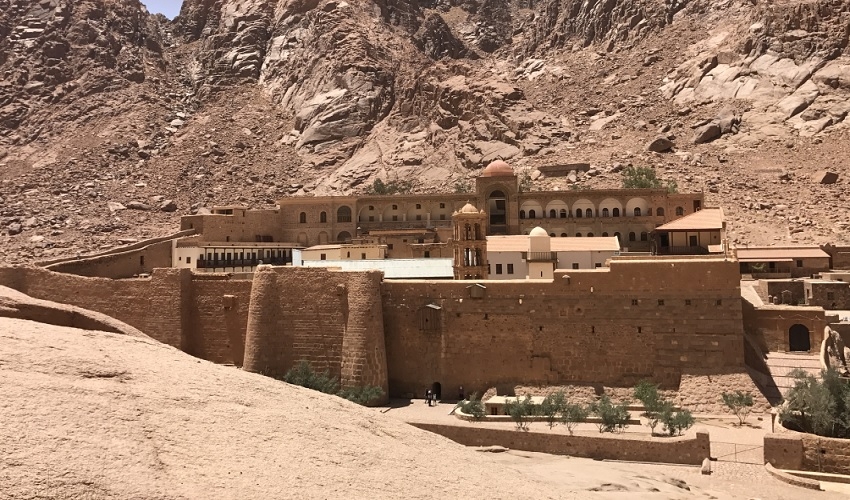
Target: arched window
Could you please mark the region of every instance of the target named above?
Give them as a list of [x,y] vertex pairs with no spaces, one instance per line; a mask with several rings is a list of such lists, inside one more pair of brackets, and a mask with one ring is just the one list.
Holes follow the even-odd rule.
[[519,218],[521,219],[525,219],[526,217],[525,210],[520,210],[519,214]]
[[641,211],[640,207],[635,207],[634,210],[634,216],[641,216]]
[[530,209],[528,213],[529,218],[531,219],[535,219],[536,217],[536,212],[534,209]]
[[567,210],[565,209],[561,209],[560,212],[560,218],[567,218],[568,214]]
[[576,237],[582,237],[582,234],[580,233],[576,233]]
[[351,217],[351,210],[348,206],[343,206],[338,209],[337,214],[337,222],[341,223],[346,222],[351,222],[352,218]]
[[620,209],[618,208],[613,208],[612,212],[612,216],[615,217],[620,217]]
[[656,215],[659,216],[664,216],[665,214],[665,212],[663,208],[657,208],[656,211]]
[[619,241],[621,237],[621,234],[619,232],[615,232],[614,235],[618,240]]
[[593,210],[589,208],[585,210],[585,216],[588,218],[592,218],[593,216]]
[[647,232],[641,232],[640,237],[640,241],[646,241],[648,240],[648,236]]
[[299,216],[299,223],[306,223],[306,220],[307,216],[305,212],[301,212]]
[[554,233],[550,233],[550,237],[554,237],[557,235]]
[[557,214],[555,209],[551,209],[549,212],[549,217],[552,218],[557,218]]
[[567,233],[561,233],[560,237],[561,236],[562,237],[566,237],[568,236]]
[[629,235],[629,241],[636,241],[636,236],[635,232],[630,232]]
[[582,218],[583,214],[583,213],[582,209],[576,209],[576,213],[575,214],[576,218]]
[[609,209],[607,208],[603,208],[602,211],[602,217],[609,217]]
[[320,222],[322,223],[326,223],[327,221],[327,213],[324,211],[323,210],[320,214]]
[[684,215],[684,211],[683,207],[679,206],[678,208],[677,206],[675,210],[676,216],[682,216]]
[[591,232],[587,234],[587,237],[594,237],[594,233]]
[[602,237],[607,237],[610,235],[606,232],[603,232],[602,235]]

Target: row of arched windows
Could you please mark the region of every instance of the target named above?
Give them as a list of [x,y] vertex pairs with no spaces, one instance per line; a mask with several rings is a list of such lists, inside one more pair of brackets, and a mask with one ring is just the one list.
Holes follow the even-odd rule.
[[[628,241],[637,241],[638,237],[637,232],[630,232],[628,236]],[[594,233],[590,232],[583,234],[579,232],[575,234],[575,237],[595,237]],[[648,241],[648,232],[641,232],[639,236],[640,241]],[[618,232],[614,232],[614,236],[620,239],[622,235]],[[559,237],[569,237],[568,233],[561,233]],[[608,237],[609,233],[604,231],[601,236],[604,237]],[[550,233],[550,237],[556,237],[556,233]]]
[[[350,207],[344,206],[337,209],[337,222],[342,223],[351,222],[352,218],[351,211]],[[307,212],[300,212],[299,217],[299,223],[303,224],[307,223]],[[320,214],[320,223],[327,223],[328,219],[327,212],[323,210]]]
[[[594,212],[592,208],[582,209],[575,209],[574,218],[590,218],[594,217]],[[600,213],[601,217],[621,217],[620,209],[615,207],[609,211],[609,208],[603,208]],[[554,209],[550,209],[548,214],[548,218],[566,218],[571,214],[565,209],[561,209],[559,212]],[[536,219],[538,215],[536,209],[530,209],[527,213],[524,209],[519,212],[520,219]],[[637,217],[642,216],[642,211],[640,207],[635,207],[632,214]],[[654,213],[658,216],[665,216],[665,209],[658,207]],[[676,214],[679,216],[683,215],[684,211],[683,207],[677,207]],[[653,211],[650,207],[646,212],[647,216],[653,216]],[[545,218],[545,212],[542,212],[540,218]]]

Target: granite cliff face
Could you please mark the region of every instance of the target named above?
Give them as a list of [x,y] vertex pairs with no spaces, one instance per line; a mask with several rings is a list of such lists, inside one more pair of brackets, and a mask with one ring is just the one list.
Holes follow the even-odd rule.
[[[681,190],[706,190],[711,203],[727,207],[734,238],[741,242],[834,241],[847,237],[846,213],[850,204],[841,187],[850,176],[840,159],[847,155],[850,7],[842,0],[755,2],[740,0],[607,0],[186,0],[177,20],[150,15],[137,0],[0,0],[0,229],[9,244],[0,249],[0,260],[26,260],[109,245],[168,231],[180,215],[225,202],[271,207],[279,196],[362,193],[376,180],[412,179],[415,190],[468,189],[478,170],[496,157],[512,162],[532,189],[619,187],[619,171],[629,164],[655,167],[660,176],[675,179]],[[545,178],[537,167],[589,162],[565,178]],[[840,174],[838,184],[820,185],[812,176],[825,168]]]

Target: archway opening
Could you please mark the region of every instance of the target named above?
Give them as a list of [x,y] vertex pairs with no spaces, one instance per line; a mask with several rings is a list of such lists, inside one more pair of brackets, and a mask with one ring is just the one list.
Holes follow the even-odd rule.
[[435,401],[437,401],[441,400],[441,383],[437,382],[434,382],[431,387],[431,391]]
[[793,352],[808,352],[811,348],[810,332],[806,326],[799,324],[794,324],[789,330],[789,350]]
[[489,234],[506,234],[507,230],[507,215],[506,198],[505,193],[499,190],[495,190],[489,194],[487,202],[487,207],[489,215]]

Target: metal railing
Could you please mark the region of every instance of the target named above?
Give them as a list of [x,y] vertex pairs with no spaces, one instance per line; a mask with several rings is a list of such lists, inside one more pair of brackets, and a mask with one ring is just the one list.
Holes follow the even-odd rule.
[[243,267],[254,267],[260,264],[285,265],[289,263],[288,259],[278,258],[267,258],[265,259],[220,259],[216,260],[200,259],[197,262],[197,268],[202,269],[228,268]]
[[557,252],[522,252],[522,258],[528,262],[552,262],[557,261]]

